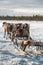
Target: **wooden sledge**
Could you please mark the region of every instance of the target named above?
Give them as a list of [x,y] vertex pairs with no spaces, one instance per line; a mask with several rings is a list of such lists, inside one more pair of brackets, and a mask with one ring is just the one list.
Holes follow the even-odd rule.
[[19,52],[24,54],[25,55],[34,56],[36,54],[32,53],[31,53],[28,51],[29,52],[21,50],[18,46],[17,48]]

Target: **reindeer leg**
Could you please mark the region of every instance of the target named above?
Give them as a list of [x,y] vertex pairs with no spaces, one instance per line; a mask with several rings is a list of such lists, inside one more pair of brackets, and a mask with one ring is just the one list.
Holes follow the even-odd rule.
[[27,45],[25,45],[23,49],[24,52],[25,50]]
[[15,43],[14,42],[13,33],[11,31],[10,36],[11,42]]
[[6,35],[6,30],[4,30],[4,39]]
[[15,42],[18,47],[17,39],[16,37]]
[[8,32],[6,30],[6,39],[8,39]]

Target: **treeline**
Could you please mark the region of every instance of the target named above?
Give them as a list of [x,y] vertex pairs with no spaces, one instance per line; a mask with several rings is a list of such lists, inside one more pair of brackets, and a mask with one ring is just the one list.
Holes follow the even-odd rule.
[[37,16],[39,15],[33,16],[35,15],[31,16],[0,16],[0,20],[34,20],[39,21],[43,21],[43,16]]

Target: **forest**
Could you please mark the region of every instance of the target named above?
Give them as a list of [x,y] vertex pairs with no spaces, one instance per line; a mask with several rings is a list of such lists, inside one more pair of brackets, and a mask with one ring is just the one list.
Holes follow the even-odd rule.
[[0,16],[0,20],[31,20],[35,21],[33,20],[38,21],[43,21],[43,16],[36,15],[34,16],[35,15],[31,16],[10,16],[6,15],[8,16]]

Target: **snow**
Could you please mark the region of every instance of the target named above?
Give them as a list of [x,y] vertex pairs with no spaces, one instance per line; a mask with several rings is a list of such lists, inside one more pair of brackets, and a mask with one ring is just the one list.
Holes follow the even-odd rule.
[[[27,56],[22,53],[21,53],[17,50],[16,45],[14,45],[10,43],[0,43],[0,65],[30,65],[37,64],[38,65],[40,63],[38,62],[37,61],[34,57],[28,56],[30,55]],[[3,41],[3,40],[2,39],[2,41]],[[35,60],[34,61],[34,59],[35,59]],[[42,59],[42,61],[43,61],[43,60]]]
[[[36,55],[32,57],[28,55],[24,55],[24,54],[19,52],[17,48],[16,44],[13,44],[10,39],[7,39],[3,38],[3,33],[2,22],[4,21],[0,22],[0,65],[43,65],[43,55]],[[35,46],[33,49],[31,47],[30,46],[30,51],[31,49],[33,50],[34,49],[36,49]],[[32,24],[31,25],[32,27]],[[18,40],[18,42],[19,42],[19,41]]]

